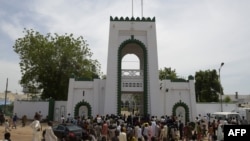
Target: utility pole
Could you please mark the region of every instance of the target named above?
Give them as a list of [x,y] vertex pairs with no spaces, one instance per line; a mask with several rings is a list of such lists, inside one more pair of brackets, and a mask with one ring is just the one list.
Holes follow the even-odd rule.
[[220,72],[222,67],[224,64],[224,62],[222,62],[219,69],[219,75],[220,89],[220,102],[221,108],[221,112],[223,112],[223,108],[222,99],[222,91],[221,78]]
[[141,0],[141,18],[143,18],[143,0]]
[[132,18],[134,16],[133,13],[133,0],[132,1]]
[[8,86],[8,79],[7,77],[6,88],[5,93],[5,97],[4,110],[4,114],[6,114],[6,104],[7,98],[7,94],[8,90],[7,92]]

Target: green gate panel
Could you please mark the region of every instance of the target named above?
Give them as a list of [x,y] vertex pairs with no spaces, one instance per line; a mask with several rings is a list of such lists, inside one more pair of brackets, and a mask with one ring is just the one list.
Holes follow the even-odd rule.
[[48,120],[53,121],[54,117],[54,112],[55,100],[51,99],[49,101],[48,117]]

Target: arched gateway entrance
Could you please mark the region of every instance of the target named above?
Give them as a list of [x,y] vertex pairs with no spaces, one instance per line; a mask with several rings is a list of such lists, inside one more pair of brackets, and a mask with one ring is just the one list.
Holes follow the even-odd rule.
[[90,117],[92,114],[92,109],[89,103],[84,101],[83,99],[80,103],[79,101],[75,106],[74,115],[76,117],[80,116],[79,117],[83,118]]
[[[118,72],[117,76],[118,78],[117,103],[118,106],[117,111],[118,114],[137,114],[144,115],[148,114],[148,101],[147,74],[147,51],[145,45],[140,41],[136,39],[135,40],[133,35],[131,35],[131,39],[129,39],[123,42],[120,46],[118,50]],[[131,70],[126,69],[122,69],[122,58],[128,54],[132,54],[136,55],[139,59],[139,69],[129,69]]]
[[[124,18],[110,17],[110,23],[109,46],[108,50],[107,73],[106,83],[105,88],[105,96],[104,113],[113,114],[111,113],[121,114],[121,111],[126,108],[121,107],[127,104],[130,113],[136,110],[140,115],[153,114],[157,115],[161,111],[156,110],[159,106],[153,104],[157,99],[157,97],[151,96],[159,93],[159,89],[158,85],[159,81],[158,76],[158,67],[157,48],[155,22],[155,18],[141,18]],[[125,56],[133,54],[138,58],[139,66],[137,69],[122,69],[122,61]],[[123,98],[130,98],[131,96],[131,101],[126,100]],[[137,103],[141,105],[137,105]]]
[[180,101],[176,103],[173,107],[172,111],[174,116],[177,116],[179,120],[180,120],[184,123],[188,122],[190,121],[189,116],[189,109],[188,107],[184,102]]

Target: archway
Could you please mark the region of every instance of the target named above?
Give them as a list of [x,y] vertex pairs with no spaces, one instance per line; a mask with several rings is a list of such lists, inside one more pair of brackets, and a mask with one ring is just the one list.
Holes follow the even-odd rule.
[[143,104],[142,109],[143,109],[142,113],[145,115],[149,114],[148,113],[148,80],[147,82],[148,78],[147,55],[147,51],[145,45],[140,41],[136,39],[135,40],[133,35],[131,35],[131,39],[129,39],[127,40],[122,43],[121,44],[118,50],[118,62],[117,71],[118,69],[117,80],[117,114],[121,114],[121,101],[122,93],[123,93],[121,88],[122,78],[122,59],[125,55],[129,54],[133,54],[137,56],[138,57],[140,62],[139,69],[143,71],[143,73],[141,74],[143,78],[143,92],[141,92]]
[[173,106],[172,113],[173,116],[176,116],[181,119],[183,123],[189,122],[190,121],[189,116],[189,109],[188,107],[184,102],[180,101],[178,102]]
[[74,116],[76,117],[80,116],[78,117],[84,117],[82,116],[87,117],[91,117],[92,115],[92,109],[89,103],[83,100],[79,102],[78,102],[75,107],[74,112]]

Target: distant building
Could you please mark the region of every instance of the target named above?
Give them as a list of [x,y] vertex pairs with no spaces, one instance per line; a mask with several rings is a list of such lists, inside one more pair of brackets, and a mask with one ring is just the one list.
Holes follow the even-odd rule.
[[222,99],[225,99],[226,97],[230,97],[230,98],[232,102],[236,102],[237,103],[239,107],[250,107],[250,94],[248,95],[239,95],[236,91],[236,93],[232,95],[233,94],[227,94],[222,96]]
[[[7,93],[7,95],[6,100],[11,103],[12,102],[14,102],[16,100],[22,100],[27,99],[27,96],[23,94],[9,93]],[[0,101],[5,101],[5,93],[0,93]]]
[[[0,105],[5,105],[5,99],[0,99]],[[6,100],[6,105],[8,105],[12,103],[8,100]]]

